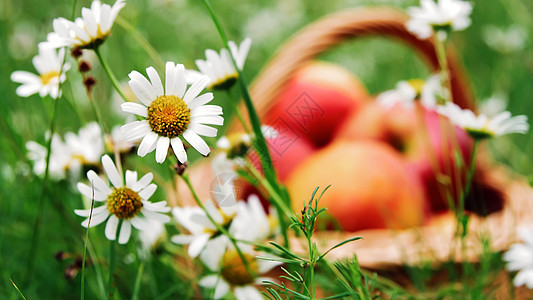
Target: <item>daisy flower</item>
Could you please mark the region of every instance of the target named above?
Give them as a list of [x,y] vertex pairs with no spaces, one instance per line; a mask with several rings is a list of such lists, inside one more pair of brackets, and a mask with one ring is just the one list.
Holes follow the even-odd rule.
[[70,132],[65,133],[64,138],[66,146],[70,150],[69,168],[75,170],[80,170],[82,165],[97,165],[104,152],[104,143],[100,126],[95,122],[91,122],[80,129],[77,134]]
[[533,289],[533,232],[532,228],[520,227],[518,230],[518,234],[525,243],[516,243],[510,246],[509,250],[503,254],[503,260],[507,263],[506,268],[509,271],[518,271],[513,281],[513,285],[518,286],[526,285],[529,289]]
[[53,24],[54,31],[48,34],[46,42],[40,43],[44,47],[50,48],[71,47],[76,47],[90,49],[94,49],[104,42],[106,38],[110,35],[110,31],[113,24],[120,11],[125,5],[125,0],[117,0],[112,7],[107,4],[103,4],[98,0],[93,0],[90,8],[82,8],[82,17],[77,19],[73,22],[61,17],[54,19]]
[[[51,147],[51,154],[49,164],[49,175],[54,179],[59,180],[64,179],[68,168],[70,157],[70,151],[57,134],[54,134],[52,138]],[[34,141],[29,141],[26,143],[27,155],[28,159],[33,162],[33,172],[38,176],[45,174],[46,164],[47,148]]]
[[410,18],[406,23],[406,28],[420,39],[427,39],[435,32],[438,38],[442,40],[446,38],[448,32],[452,31],[459,31],[465,29],[470,25],[471,21],[469,17],[472,11],[472,5],[468,2],[460,0],[437,0],[437,2],[430,0],[421,0],[421,7],[409,7],[407,11]]
[[[157,186],[151,183],[153,177],[152,173],[148,173],[138,180],[137,176],[137,172],[126,170],[125,179],[125,184],[122,176],[111,159],[108,155],[104,155],[101,160],[105,172],[112,185],[111,187],[92,170],[87,173],[87,177],[92,184],[90,185],[79,182],[77,187],[81,194],[90,199],[94,199],[97,203],[102,201],[106,204],[93,208],[90,226],[96,226],[107,220],[105,231],[105,236],[110,240],[116,240],[118,230],[119,232],[118,242],[121,244],[127,243],[130,237],[132,226],[140,230],[147,228],[146,221],[153,220],[163,223],[170,221],[170,217],[164,214],[170,211],[170,207],[166,206],[166,201],[154,203],[148,201],[155,191]],[[88,218],[91,212],[89,208],[84,210],[75,210],[76,215]],[[83,228],[88,226],[89,218],[82,222]],[[121,224],[120,229],[117,227]]]
[[[218,54],[215,50],[207,49],[205,52],[206,60],[196,60],[196,64],[200,72],[194,71],[187,71],[190,75],[192,82],[197,78],[202,75],[208,76],[210,80],[208,84],[208,89],[229,89],[234,85],[238,77],[238,73],[235,68],[229,52],[225,47]],[[246,38],[238,47],[233,41],[229,41],[228,44],[229,48],[239,70],[242,70],[252,42],[250,38]]]
[[420,79],[414,79],[406,81],[402,81],[398,82],[395,89],[381,93],[377,98],[377,102],[384,107],[389,108],[400,102],[405,108],[412,108],[416,100],[419,101],[427,108],[434,108],[437,104],[439,99],[444,99],[445,93],[446,90],[442,88],[442,76],[438,74],[433,75],[425,81]]
[[17,95],[21,97],[28,97],[37,93],[43,98],[48,95],[54,99],[57,99],[60,94],[59,89],[59,83],[65,82],[66,78],[65,72],[71,67],[68,63],[63,64],[65,52],[63,48],[58,51],[54,49],[46,49],[39,46],[39,53],[32,60],[34,66],[38,73],[38,75],[24,71],[16,71],[11,74],[11,81],[23,84],[16,89]]
[[[266,212],[257,195],[250,195],[246,201],[239,201],[237,204],[237,213],[233,225],[234,236],[238,239],[253,242],[258,242],[266,240],[270,236],[278,229],[275,216]],[[275,210],[269,209],[270,213]]]
[[165,160],[170,145],[179,161],[183,163],[187,161],[187,155],[180,137],[184,139],[194,148],[204,156],[209,154],[210,148],[200,136],[216,137],[218,130],[206,125],[222,125],[224,120],[222,116],[222,108],[214,105],[205,105],[213,99],[213,93],[198,94],[205,88],[209,80],[205,75],[186,90],[187,84],[185,69],[181,63],[176,65],[172,62],[166,62],[166,68],[165,91],[158,74],[152,66],[146,69],[150,82],[137,71],[132,71],[129,75],[130,79],[129,84],[131,88],[142,103],[124,103],[120,106],[124,112],[133,113],[146,119],[129,123],[121,127],[126,140],[136,140],[142,138],[137,154],[142,157],[156,149],[156,161],[162,164]]
[[[189,244],[188,253],[190,257],[197,257],[209,241],[221,235],[221,234],[211,222],[208,218],[204,210],[199,207],[174,207],[172,212],[177,222],[191,233],[189,234],[182,234],[176,235],[171,238],[172,242],[179,244]],[[224,228],[229,229],[235,216],[236,212],[235,207],[221,207],[217,209],[211,201],[208,201],[204,204],[206,209],[214,220]]]
[[456,125],[462,128],[470,134],[474,139],[479,140],[512,133],[526,133],[529,128],[527,121],[527,116],[523,115],[512,117],[510,112],[506,111],[498,113],[494,117],[490,118],[483,114],[476,116],[470,109],[463,109],[451,102],[447,102],[446,104],[438,107],[438,113],[447,117]]
[[225,237],[221,237],[206,248],[201,257],[202,261],[209,269],[218,274],[207,275],[199,280],[199,285],[205,288],[214,289],[214,299],[221,299],[231,291],[237,300],[259,300],[264,299],[260,292],[256,287],[266,281],[274,281],[272,278],[261,276],[282,263],[275,261],[258,259],[251,245],[243,244],[238,245],[248,265],[249,269],[253,274],[248,271],[238,253]]

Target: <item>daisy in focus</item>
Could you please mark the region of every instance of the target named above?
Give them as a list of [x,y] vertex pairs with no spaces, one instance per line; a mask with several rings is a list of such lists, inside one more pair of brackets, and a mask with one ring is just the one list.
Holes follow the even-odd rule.
[[442,76],[438,74],[433,75],[425,81],[420,79],[414,79],[406,81],[402,81],[398,82],[395,89],[383,92],[376,99],[379,104],[388,109],[398,103],[399,103],[406,108],[410,108],[414,107],[414,103],[418,101],[424,106],[431,109],[435,108],[439,102],[442,102],[442,99],[446,99],[447,90],[443,88],[442,81]]
[[209,82],[209,78],[204,77],[194,82],[187,90],[187,80],[184,65],[167,62],[166,67],[165,90],[158,74],[152,66],[146,69],[150,81],[137,71],[132,71],[129,75],[130,79],[129,85],[142,104],[128,102],[121,105],[122,111],[142,116],[144,120],[131,122],[121,127],[126,140],[134,141],[142,138],[137,154],[142,157],[156,149],[156,161],[161,164],[165,161],[170,145],[179,162],[183,163],[187,161],[187,155],[181,137],[185,140],[202,155],[207,156],[211,150],[201,136],[210,137],[216,137],[217,129],[206,125],[223,125],[222,107],[214,105],[205,105],[214,99],[212,93],[199,94]]
[[57,99],[60,94],[59,89],[59,84],[64,82],[66,78],[65,72],[71,67],[68,63],[63,64],[64,57],[65,53],[64,49],[57,50],[53,49],[46,49],[39,46],[39,53],[32,60],[34,66],[38,73],[38,75],[24,71],[16,71],[11,74],[11,81],[23,84],[16,89],[17,95],[21,97],[27,97],[38,93],[42,99],[48,95],[53,99]]
[[[208,243],[210,241],[218,237],[222,234],[213,224],[206,215],[206,212],[199,207],[174,207],[172,212],[177,222],[182,226],[189,231],[190,234],[181,234],[173,236],[171,239],[175,244],[189,245],[188,251],[189,257],[196,257],[201,253]],[[213,218],[215,222],[231,232],[231,226],[236,214],[236,206],[216,208],[211,201],[207,201],[204,205],[208,213]]]
[[54,31],[48,34],[47,41],[39,45],[48,48],[72,47],[73,48],[94,49],[104,42],[106,38],[110,35],[111,28],[119,12],[125,5],[125,0],[117,0],[112,7],[107,4],[103,4],[98,0],[93,0],[90,8],[82,8],[82,17],[77,19],[73,22],[61,17],[54,19],[53,24]]
[[241,251],[248,266],[247,269],[238,253],[228,241],[223,236],[212,244],[208,246],[202,254],[202,261],[210,270],[217,274],[207,275],[199,280],[199,285],[205,288],[214,289],[213,299],[221,299],[231,291],[237,300],[259,300],[264,299],[260,292],[256,286],[263,284],[264,281],[274,281],[272,278],[261,276],[278,266],[282,264],[280,262],[260,259],[257,256],[251,245],[243,244],[238,244]]
[[[231,88],[237,80],[238,76],[238,72],[235,68],[229,51],[225,47],[219,53],[208,48],[205,52],[206,60],[196,60],[196,64],[200,72],[189,70],[190,79],[192,83],[203,75],[208,76],[210,80],[208,84],[208,89],[218,89],[225,90]],[[238,69],[242,70],[252,42],[250,38],[247,38],[241,42],[240,46],[237,46],[233,41],[229,41],[228,44],[235,62]]]
[[425,39],[430,38],[434,32],[440,40],[445,40],[449,32],[463,30],[471,24],[470,15],[472,11],[472,5],[468,2],[460,0],[437,0],[437,3],[433,0],[421,0],[421,7],[409,7],[407,11],[410,18],[406,23],[406,28],[420,39]]
[[437,110],[440,114],[449,118],[451,122],[465,130],[470,136],[476,140],[480,140],[508,134],[515,133],[525,134],[529,130],[529,126],[527,116],[521,115],[512,117],[510,112],[506,111],[498,113],[494,117],[490,118],[482,114],[476,116],[470,109],[463,109],[457,105],[451,102],[447,102],[445,105],[439,106]]
[[503,254],[503,260],[507,263],[506,268],[509,271],[518,271],[513,281],[513,283],[516,287],[526,285],[529,289],[533,289],[533,232],[532,228],[521,227],[517,229],[520,237],[525,243],[516,243],[510,246],[509,250]]
[[122,176],[111,159],[107,154],[102,157],[102,163],[105,173],[112,184],[111,188],[108,183],[100,178],[95,172],[91,170],[87,173],[87,177],[90,181],[90,185],[79,182],[77,186],[80,193],[89,199],[94,199],[95,203],[102,202],[106,204],[94,208],[92,212],[92,216],[89,220],[91,209],[79,210],[75,210],[76,214],[83,217],[89,217],[81,223],[83,227],[88,227],[90,222],[90,227],[96,226],[107,220],[105,231],[106,238],[113,241],[116,240],[118,231],[118,242],[123,245],[129,241],[132,226],[140,230],[144,230],[147,226],[148,220],[152,220],[162,223],[170,222],[170,217],[164,214],[170,211],[170,207],[168,207],[166,201],[154,203],[147,200],[154,194],[157,186],[151,182],[153,178],[152,173],[148,173],[138,180],[137,172],[127,170],[125,176],[125,184]]

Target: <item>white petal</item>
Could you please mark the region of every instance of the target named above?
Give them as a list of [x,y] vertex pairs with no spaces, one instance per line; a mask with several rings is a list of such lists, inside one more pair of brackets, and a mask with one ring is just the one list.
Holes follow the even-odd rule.
[[174,86],[175,90],[174,91],[176,96],[182,99],[183,99],[187,85],[187,81],[186,76],[185,69],[184,65],[180,64],[177,64],[175,70],[176,74]]
[[153,219],[154,220],[162,223],[166,223],[170,221],[170,217],[166,215],[155,212],[148,210],[143,210],[142,212],[145,217],[149,219]]
[[126,170],[125,176],[126,182],[126,186],[131,189],[132,189],[137,182],[137,172],[128,170]]
[[111,215],[106,225],[105,231],[105,235],[107,239],[111,240],[115,240],[116,239],[117,229],[119,221],[119,220],[115,215]]
[[175,95],[176,97],[176,66],[174,62],[168,61],[167,63],[166,61],[165,72],[165,94],[168,95]]
[[88,198],[92,200],[93,199],[96,201],[105,201],[107,198],[108,194],[103,193],[98,191],[94,188],[94,189],[87,185],[83,183],[79,182],[77,185],[78,191],[83,195]]
[[171,208],[165,204],[167,204],[167,202],[165,201],[161,201],[156,203],[152,203],[148,201],[144,201],[143,204],[143,209],[147,209],[156,212],[166,213],[170,211]]
[[45,95],[41,95],[40,91],[42,92],[44,87],[42,85],[38,84],[26,84],[19,86],[16,90],[16,94],[21,97],[28,97],[34,94],[38,93],[42,97],[46,96],[46,93],[43,93]]
[[[91,228],[100,224],[106,220],[110,214],[108,210],[106,209],[101,213],[97,215],[94,215],[92,216],[90,226]],[[88,218],[82,222],[81,225],[86,228],[87,228],[89,220],[89,218]]]
[[203,234],[196,236],[194,240],[190,243],[188,250],[188,252],[189,256],[193,258],[198,256],[200,253],[204,248],[210,237],[210,235],[208,234]]
[[157,141],[156,150],[156,162],[160,163],[160,164],[164,162],[168,153],[168,151],[170,143],[170,139],[167,137],[160,137]]
[[123,181],[115,165],[111,159],[108,155],[104,155],[102,158],[102,164],[104,168],[104,170],[114,187],[117,188],[123,187]]
[[187,154],[184,148],[183,142],[177,137],[171,139],[170,142],[172,146],[173,151],[180,163],[185,163],[187,160]]
[[146,173],[136,184],[135,183],[131,189],[136,192],[140,191],[140,190],[145,188],[148,184],[150,184],[153,179],[153,174],[151,173]]
[[146,200],[150,198],[153,195],[157,188],[157,185],[152,183],[153,184],[148,185],[148,186],[138,193],[140,197],[144,200]]
[[118,239],[119,244],[126,244],[128,241],[130,237],[131,233],[131,224],[129,220],[123,220],[121,227],[119,237],[119,241]]
[[220,106],[214,105],[205,105],[195,109],[191,109],[191,118],[201,116],[205,116],[222,115],[223,113],[222,109]]
[[201,124],[193,123],[189,125],[189,130],[191,130],[197,134],[202,136],[211,137],[216,137],[217,135],[218,130],[209,126],[208,126]]
[[137,153],[140,157],[144,157],[147,153],[152,152],[155,148],[158,137],[158,135],[157,134],[153,132],[149,132],[143,139],[139,146]]
[[207,275],[199,280],[198,283],[200,286],[208,288],[214,288],[216,284],[219,280],[221,280],[219,276],[217,275]]
[[196,117],[190,122],[193,122],[199,124],[203,124],[216,125],[220,126],[223,125],[224,121],[224,118],[221,116],[198,116],[200,117]]
[[197,81],[188,89],[183,98],[183,101],[188,105],[192,100],[196,98],[201,91],[205,88],[210,81],[210,79],[206,76],[204,76],[204,77]]
[[128,141],[136,141],[146,135],[151,131],[151,129],[147,121],[146,120],[142,120],[140,121],[135,121],[124,125],[120,127],[120,129],[124,139]]
[[155,91],[156,98],[157,97],[164,95],[163,86],[160,78],[158,74],[154,68],[150,67],[146,69],[147,74]]
[[87,177],[92,184],[94,185],[95,189],[104,193],[109,194],[113,191],[109,188],[109,187],[108,183],[101,179],[93,170],[89,170],[87,173]]
[[81,12],[84,22],[85,27],[87,31],[90,36],[95,37],[97,34],[97,26],[93,12],[90,9],[83,7]]
[[146,118],[148,114],[147,113],[147,107],[143,105],[136,103],[130,102],[126,102],[121,104],[121,108],[123,112],[125,112],[135,114]]
[[229,291],[230,289],[230,285],[229,287],[228,283],[223,280],[219,280],[215,288],[214,298],[217,299],[223,298]]
[[135,217],[131,219],[131,223],[133,226],[139,230],[144,230],[146,227],[146,221],[142,218],[135,216],[137,217]]
[[213,97],[213,93],[206,93],[197,97],[193,100],[192,100],[190,104],[188,105],[191,110],[195,108],[199,107],[208,103],[213,100],[214,96]]
[[194,239],[194,237],[193,235],[189,235],[179,234],[180,235],[176,235],[172,236],[171,241],[174,243],[178,244],[183,245],[191,243]]
[[206,156],[210,153],[210,149],[206,142],[199,136],[194,132],[190,130],[186,130],[183,134],[183,136],[187,141],[190,145],[203,155]]
[[[91,209],[87,209],[81,210],[82,209],[77,209],[74,211],[76,215],[83,217],[89,217],[90,214],[91,216]],[[95,208],[93,208],[92,213],[93,218],[94,216],[98,215],[103,212],[107,209],[107,205],[102,205],[102,206]]]
[[235,288],[234,291],[235,298],[238,300],[261,300],[264,298],[263,297],[259,291],[254,287],[249,285],[250,286],[240,286]]
[[11,74],[11,75],[10,79],[15,82],[20,83],[37,83],[41,82],[40,77],[32,73],[24,71],[16,71]]
[[156,95],[155,91],[153,87],[150,83],[143,75],[136,71],[132,71],[129,75],[131,80],[128,82],[132,90],[141,102],[147,106],[149,106],[152,101],[156,99]]

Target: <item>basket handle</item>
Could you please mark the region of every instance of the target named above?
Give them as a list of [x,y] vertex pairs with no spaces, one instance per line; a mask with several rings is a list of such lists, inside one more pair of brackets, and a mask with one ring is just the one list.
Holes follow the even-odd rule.
[[[354,38],[372,35],[377,35],[395,38],[411,46],[421,55],[432,70],[437,70],[439,66],[433,41],[431,39],[421,40],[408,31],[405,26],[408,16],[400,10],[389,8],[359,8],[339,12],[327,16],[307,26],[295,35],[280,48],[273,59],[266,65],[250,87],[253,100],[260,117],[267,114],[280,92],[296,71],[319,54],[350,38]],[[474,108],[471,94],[466,82],[466,77],[453,52],[449,48],[447,52],[451,83],[452,95],[455,102],[460,106],[466,108]]]

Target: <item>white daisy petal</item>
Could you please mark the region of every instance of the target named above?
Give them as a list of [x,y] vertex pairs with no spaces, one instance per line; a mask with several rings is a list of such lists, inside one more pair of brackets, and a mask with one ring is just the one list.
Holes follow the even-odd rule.
[[208,126],[201,124],[200,124],[193,123],[189,125],[189,129],[187,130],[191,130],[197,134],[202,136],[211,137],[216,137],[217,135],[218,129]]
[[183,97],[183,101],[188,105],[192,100],[196,98],[201,91],[206,87],[210,80],[207,76],[204,76],[204,77],[196,81],[187,91]]
[[202,234],[194,237],[196,238],[191,242],[189,246],[188,251],[189,256],[193,258],[197,257],[204,248],[208,241],[211,235],[207,234]]
[[234,291],[235,298],[238,300],[261,300],[264,298],[263,297],[259,291],[254,287],[250,285],[246,286],[240,286],[235,288]]
[[168,137],[164,137],[160,136],[157,141],[156,150],[156,162],[160,163],[164,162],[168,153],[168,149],[170,144],[170,140]]
[[131,219],[131,223],[133,226],[134,227],[139,230],[144,230],[146,227],[146,221],[142,218],[135,216],[137,217],[135,217]]
[[135,114],[146,118],[148,115],[147,108],[144,106],[140,104],[131,102],[126,102],[121,104],[121,108],[123,112],[125,112]]
[[[91,209],[79,210],[81,209],[78,209],[74,210],[75,214],[82,217],[89,217],[90,214],[91,216]],[[99,207],[93,208],[92,213],[93,218],[94,216],[98,215],[108,209],[106,205],[103,205]]]
[[230,287],[228,283],[223,280],[219,280],[215,288],[214,298],[216,299],[220,299],[224,297],[230,290]]
[[156,212],[166,213],[170,211],[170,207],[166,205],[168,203],[165,201],[161,201],[156,203],[152,203],[147,201],[144,201],[143,204],[143,209],[147,209]]
[[125,174],[126,182],[126,186],[131,189],[133,188],[133,187],[137,182],[137,172],[135,171],[126,170]]
[[220,106],[212,105],[205,105],[192,110],[191,108],[191,118],[195,117],[204,116],[222,115],[223,114],[222,109]]
[[108,183],[101,179],[93,170],[89,170],[87,173],[87,177],[92,184],[94,185],[95,189],[104,193],[109,194],[113,191],[109,188],[109,187]]
[[177,64],[175,70],[176,74],[174,86],[175,90],[174,89],[175,94],[174,95],[181,99],[183,99],[187,85],[187,82],[185,69],[184,65],[181,64]]
[[136,71],[133,71],[128,75],[131,79],[128,83],[130,87],[140,101],[147,106],[150,106],[151,102],[156,99],[156,94],[154,89],[150,83],[143,75]]
[[190,121],[192,122],[200,124],[216,125],[220,126],[223,125],[224,121],[224,118],[221,116],[198,116],[200,117],[195,117],[194,120]]
[[158,186],[152,183],[138,193],[141,198],[145,200],[149,199],[155,192]]
[[113,241],[116,239],[117,229],[119,221],[119,220],[115,215],[111,215],[108,221],[107,222],[105,229],[105,234],[106,238]]
[[118,243],[121,244],[126,244],[128,241],[130,237],[131,233],[131,224],[129,220],[123,220],[120,231]]
[[198,283],[200,286],[209,288],[213,288],[217,285],[216,284],[220,279],[220,277],[216,275],[207,275],[199,280]]
[[[101,212],[101,213],[97,215],[93,215],[93,216],[90,221],[90,226],[91,228],[96,226],[100,224],[105,221],[108,217],[109,215],[109,211],[106,209]],[[87,219],[82,222],[81,224],[83,227],[87,228],[89,221],[88,217]]]
[[187,154],[184,148],[184,147],[183,143],[180,138],[177,137],[172,139],[171,138],[170,142],[172,146],[173,151],[178,159],[180,163],[185,163],[187,160]]
[[89,186],[83,183],[79,182],[77,185],[78,190],[81,194],[89,199],[93,199],[96,201],[104,201],[106,200],[108,195],[102,192],[98,191],[94,188],[92,188]]
[[145,217],[159,222],[164,223],[170,222],[170,217],[166,215],[155,212],[148,210],[143,210],[142,212]]
[[108,155],[104,155],[102,158],[102,164],[104,168],[104,170],[114,187],[117,188],[123,187],[123,181],[115,165],[111,159]]
[[205,156],[209,155],[210,149],[206,142],[199,136],[194,132],[190,130],[186,130],[183,134],[183,136],[191,146],[197,150],[200,153]]
[[152,67],[148,67],[146,70],[148,76],[155,91],[156,98],[157,97],[164,95],[163,86],[160,78],[156,70]]
[[157,134],[153,132],[149,132],[143,139],[140,145],[139,146],[137,154],[141,157],[144,157],[147,153],[152,152],[155,148],[158,137],[158,135]]
[[126,124],[120,127],[121,133],[123,134],[123,138],[128,141],[136,141],[146,135],[151,131],[151,129],[147,121],[146,120],[142,120],[140,121],[136,121],[129,123]]
[[172,242],[177,244],[184,245],[191,243],[194,239],[194,237],[193,235],[189,235],[179,234],[180,235],[176,235],[172,236],[171,240]]
[[177,96],[176,89],[177,78],[176,75],[176,66],[174,62],[168,61],[167,63],[166,61],[165,72],[165,94],[168,95],[172,95]]
[[197,97],[193,100],[192,100],[190,104],[188,105],[191,110],[206,104],[212,101],[214,97],[213,94],[214,93],[206,93]]
[[144,189],[153,179],[153,174],[151,173],[147,173],[135,184],[131,188],[133,191],[138,192],[142,189]]

